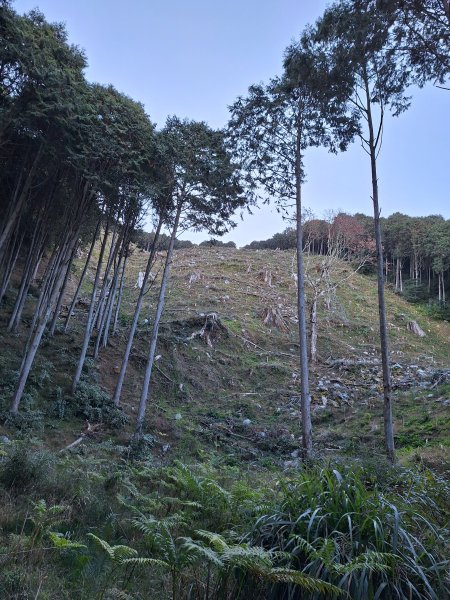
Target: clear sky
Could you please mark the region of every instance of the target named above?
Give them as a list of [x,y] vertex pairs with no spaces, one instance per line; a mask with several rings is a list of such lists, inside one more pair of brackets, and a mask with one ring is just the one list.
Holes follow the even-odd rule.
[[[113,85],[120,91],[143,103],[152,120],[162,127],[167,116],[173,114],[207,122],[214,127],[224,127],[228,118],[227,107],[253,83],[264,82],[281,72],[283,51],[292,39],[297,38],[305,25],[318,17],[329,2],[322,0],[15,0],[15,9],[22,13],[38,7],[50,21],[66,23],[70,41],[85,49],[89,64],[86,75],[88,80]],[[449,153],[450,123],[448,116],[450,92],[430,87],[422,90],[412,90],[413,102],[408,112],[395,119],[388,119],[379,164],[380,202],[384,216],[397,211],[413,215],[441,214],[450,219]],[[319,217],[328,209],[371,214],[370,185],[370,167],[367,156],[356,143],[349,151],[336,157],[320,149],[309,151],[306,158],[307,182],[304,189],[304,203]],[[245,218],[224,240],[231,239],[242,245],[256,239],[264,239],[287,227],[273,208],[264,207]],[[199,242],[207,235],[190,233],[183,236]]]

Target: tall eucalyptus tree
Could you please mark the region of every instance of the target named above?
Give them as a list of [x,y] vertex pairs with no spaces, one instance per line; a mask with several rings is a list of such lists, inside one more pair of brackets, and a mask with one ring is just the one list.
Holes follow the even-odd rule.
[[363,148],[369,157],[372,183],[372,197],[377,258],[379,315],[384,397],[384,426],[386,451],[389,460],[394,461],[394,441],[392,417],[392,392],[387,321],[384,288],[384,264],[380,217],[380,211],[377,160],[381,148],[386,115],[389,111],[396,117],[409,107],[409,99],[404,93],[410,81],[410,71],[399,62],[397,53],[393,52],[395,18],[390,12],[380,10],[379,0],[340,0],[327,9],[317,24],[317,37],[328,46],[332,60],[342,62],[353,81],[348,101],[352,104],[354,114],[358,115],[361,123],[360,140]]
[[314,43],[311,32],[307,30],[298,43],[286,49],[284,76],[270,80],[268,85],[254,85],[250,87],[248,96],[237,100],[230,108],[229,136],[235,152],[244,165],[251,191],[264,200],[271,195],[282,210],[295,206],[296,218],[297,251],[298,321],[299,327],[303,456],[308,460],[312,453],[312,432],[309,385],[308,352],[306,325],[305,284],[303,257],[302,186],[305,177],[304,166],[304,156],[308,147],[323,145],[331,151],[343,150],[355,134],[355,123],[351,116],[347,117],[345,91],[347,84],[344,72],[337,63],[331,67],[319,44]]
[[175,117],[170,117],[161,133],[160,146],[165,166],[165,183],[163,187],[167,200],[165,204],[166,222],[171,230],[170,242],[166,257],[153,324],[143,384],[135,427],[134,440],[139,441],[142,436],[146,410],[148,401],[151,396],[151,377],[154,362],[160,322],[164,306],[165,294],[176,236],[180,227],[206,231],[213,235],[222,235],[235,224],[231,219],[234,212],[247,204],[241,185],[239,166],[232,158],[226,145],[223,132],[213,130],[204,123],[179,119]]
[[[117,91],[111,86],[106,87],[95,85],[92,89],[94,103],[92,116],[94,121],[90,133],[89,145],[91,150],[89,166],[100,197],[105,207],[106,225],[88,312],[80,355],[72,384],[72,390],[75,391],[79,382],[91,338],[96,324],[101,337],[106,322],[102,321],[106,306],[106,301],[114,276],[109,278],[110,272],[118,256],[125,257],[132,230],[143,210],[148,192],[148,175],[154,147],[154,128],[142,106]],[[110,227],[113,231],[110,247],[103,274],[103,285],[98,293],[107,239],[107,233]]]
[[383,10],[394,14],[395,18],[394,32],[395,36],[395,50],[399,57],[403,60],[405,68],[412,69],[415,83],[422,85],[429,81],[437,85],[445,85],[447,90],[450,73],[450,5],[449,0],[384,0],[382,4]]

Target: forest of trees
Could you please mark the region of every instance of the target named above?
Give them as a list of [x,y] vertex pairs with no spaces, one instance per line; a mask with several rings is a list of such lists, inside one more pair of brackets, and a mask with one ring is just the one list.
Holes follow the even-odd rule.
[[[9,2],[1,2],[0,31],[2,39],[1,70],[1,173],[0,198],[1,222],[0,239],[1,297],[8,305],[7,331],[16,332],[26,324],[27,330],[16,388],[9,407],[12,413],[17,414],[34,360],[45,333],[53,337],[58,326],[67,331],[91,260],[97,261],[77,366],[73,375],[72,391],[76,392],[90,344],[95,359],[117,329],[125,270],[130,247],[144,214],[150,214],[156,225],[156,233],[145,241],[150,254],[142,292],[145,287],[163,226],[171,232],[167,237],[167,257],[150,354],[154,353],[165,288],[178,227],[195,227],[220,236],[232,225],[231,216],[245,201],[239,181],[238,169],[225,146],[223,133],[209,128],[206,124],[169,118],[164,128],[157,131],[142,106],[109,86],[88,83],[84,76],[86,61],[82,51],[69,44],[64,26],[48,23],[38,10],[24,16],[16,13]],[[87,249],[83,270],[62,322],[60,316],[73,263],[80,249]],[[17,294],[10,296],[12,279],[17,280]],[[96,242],[100,248],[95,260],[93,252]],[[30,292],[37,287],[38,293],[36,301]],[[138,318],[141,298],[135,310]],[[120,395],[118,391],[114,402],[119,403]]]
[[[399,213],[395,213],[386,218],[381,218],[383,248],[385,263],[385,279],[392,284],[396,292],[405,293],[408,299],[415,301],[435,300],[442,305],[446,305],[450,287],[450,221],[438,215],[423,217],[412,217]],[[358,261],[367,257],[365,272],[372,270],[367,268],[374,263],[375,242],[373,236],[373,219],[363,214],[350,215],[345,213],[339,213],[327,220],[308,217],[304,219],[304,240],[303,251],[311,254],[326,255],[331,245],[339,247],[340,257],[345,260]],[[296,245],[295,228],[288,228],[281,233],[277,233],[267,240],[253,241],[246,247],[250,249],[294,249]]]
[[[17,415],[34,359],[45,336],[69,330],[73,312],[91,263],[96,265],[77,363],[73,376],[72,393],[77,390],[88,352],[96,359],[118,328],[125,271],[132,241],[150,253],[128,338],[113,403],[118,407],[132,342],[157,249],[166,248],[166,260],[149,343],[148,357],[135,433],[141,436],[147,403],[151,393],[151,375],[173,250],[190,244],[177,240],[177,233],[188,229],[203,230],[212,237],[204,245],[222,244],[216,239],[231,228],[233,213],[269,196],[283,210],[296,206],[296,228],[275,236],[265,245],[296,246],[301,379],[305,458],[312,452],[303,252],[324,253],[331,236],[338,237],[345,256],[375,252],[377,266],[381,345],[383,360],[386,432],[391,428],[389,364],[383,278],[394,278],[396,291],[402,292],[409,279],[420,293],[434,295],[444,304],[448,295],[449,245],[449,222],[438,217],[410,218],[399,214],[380,220],[376,161],[389,112],[398,117],[411,104],[406,92],[429,81],[444,88],[450,65],[448,2],[436,0],[427,4],[373,0],[342,0],[329,7],[315,25],[307,28],[285,52],[283,73],[265,84],[250,86],[248,98],[238,98],[230,108],[230,121],[226,130],[213,130],[204,123],[169,117],[163,128],[157,128],[141,105],[110,86],[89,83],[85,77],[86,59],[82,51],[69,43],[65,27],[49,23],[38,10],[20,16],[8,0],[0,1],[1,54],[0,59],[1,111],[0,132],[0,298],[7,312],[5,327],[10,332],[25,331],[22,360],[9,410]],[[343,151],[357,137],[370,158],[374,219],[338,214],[331,224],[317,220],[301,223],[305,155],[311,146],[323,146],[331,152]],[[72,267],[81,250],[86,250],[80,279],[67,300]],[[145,215],[154,223],[155,231],[146,235],[141,228]],[[388,453],[393,460],[392,430],[386,439]]]
[[[0,334],[8,349],[1,355],[2,381],[0,458],[0,596],[13,599],[170,598],[174,600],[231,600],[352,598],[356,600],[440,600],[448,595],[448,483],[422,465],[422,455],[411,453],[414,469],[395,465],[392,371],[384,283],[412,301],[433,301],[445,309],[450,293],[450,221],[440,216],[411,217],[398,213],[381,219],[378,173],[383,134],[391,117],[401,116],[424,85],[435,85],[449,95],[450,53],[450,10],[448,0],[337,0],[285,50],[282,69],[268,82],[253,85],[229,107],[229,122],[218,130],[204,122],[171,116],[156,125],[141,104],[112,87],[87,81],[85,52],[70,43],[65,26],[49,22],[38,9],[19,15],[12,0],[0,0]],[[203,329],[186,335],[186,321],[166,319],[167,336],[161,340],[160,329],[170,280],[174,251],[193,246],[178,237],[187,230],[205,233],[200,251],[224,265],[230,290],[236,251],[209,249],[236,246],[219,238],[234,227],[235,214],[270,200],[294,225],[266,241],[252,242],[248,249],[295,249],[281,292],[273,290],[265,269],[249,284],[240,277],[242,307],[268,345],[261,348],[238,320],[202,312],[185,272],[183,282]],[[336,213],[330,219],[304,218],[305,157],[313,146],[343,153],[355,141],[365,150],[370,181],[367,198],[374,215]],[[318,304],[363,266],[373,277],[363,281],[376,292],[379,335],[365,321],[364,305],[352,333],[369,341],[344,347],[365,355],[347,366],[345,358],[318,365],[317,338]],[[429,451],[438,411],[448,406],[449,380],[446,373],[422,380],[418,363],[405,379],[411,415],[400,415]],[[276,349],[282,335],[255,313],[264,283],[267,289],[266,317],[285,308],[293,328]],[[194,348],[193,340],[202,336],[209,321],[222,331],[229,346]],[[335,363],[344,362],[343,378],[360,391],[361,414],[355,421]],[[44,410],[33,411],[33,380],[51,378],[52,392],[38,397]],[[132,291],[126,277],[133,252],[146,262]],[[198,469],[170,460],[170,444],[178,444],[179,454],[205,461]],[[174,379],[157,365],[172,356],[174,373],[187,355],[184,379]],[[217,286],[204,285],[214,307],[231,307],[230,295],[220,297]],[[346,445],[337,446],[332,411],[324,412],[327,404],[336,408]],[[156,369],[165,382],[168,408],[158,406]],[[47,439],[38,441],[30,421],[48,419]],[[321,420],[326,431],[317,457],[312,424]],[[76,423],[86,419],[86,429],[75,442],[65,409]],[[109,436],[115,426],[121,434],[91,445],[80,443],[97,432]],[[252,388],[232,382],[238,360]],[[36,375],[36,362],[53,351],[49,371]],[[94,379],[102,369],[107,370],[110,395]],[[218,398],[212,407],[200,395],[209,385]],[[245,411],[250,407],[252,420],[267,418],[268,430],[253,426]],[[296,472],[284,479],[282,452]],[[287,306],[287,292],[295,289],[295,310]],[[220,385],[212,386],[215,366],[221,365]],[[329,322],[336,338],[349,333]],[[151,301],[142,319],[143,304],[152,285]],[[337,264],[342,281],[336,283],[330,274]],[[190,404],[200,426],[188,423]],[[132,394],[123,393],[127,376],[132,380]],[[129,368],[139,337],[139,359]],[[53,449],[46,454],[35,450],[40,443]],[[374,444],[366,457],[369,428]],[[273,390],[260,373],[270,373]],[[360,292],[350,303],[364,304]],[[387,461],[380,457],[382,435]],[[318,390],[312,407],[310,386]],[[319,385],[319,367],[327,374]],[[278,462],[265,462],[270,451]],[[350,381],[353,367],[360,379]],[[342,406],[331,398],[340,393]],[[83,403],[93,411],[77,410]]]

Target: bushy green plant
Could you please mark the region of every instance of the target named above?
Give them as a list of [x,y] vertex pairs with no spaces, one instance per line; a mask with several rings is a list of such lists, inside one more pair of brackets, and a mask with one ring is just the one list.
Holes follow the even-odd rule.
[[110,396],[95,383],[91,383],[87,381],[81,381],[78,386],[76,392],[73,397],[72,408],[74,414],[94,423],[102,423],[109,427],[116,429],[122,428],[126,424],[128,420],[127,416],[121,408],[115,406]]
[[[448,566],[443,549],[443,535],[426,519],[405,503],[398,506],[385,496],[362,470],[349,470],[343,473],[327,468],[319,471],[307,470],[291,481],[282,485],[282,499],[277,509],[259,519],[249,539],[273,550],[285,552],[289,555],[288,566],[306,574],[318,576],[336,585],[354,600],[391,600],[395,599],[438,600],[445,596],[445,571]],[[297,596],[290,586],[276,585],[272,592],[272,598],[306,598],[310,596]]]
[[19,442],[9,445],[5,455],[0,462],[0,483],[8,489],[10,489],[17,493],[46,484],[47,480],[51,477],[54,469],[54,457],[49,453],[41,450],[35,451],[23,442]]
[[427,304],[426,309],[427,315],[433,319],[450,321],[450,302],[445,304],[435,301],[431,301]]
[[92,534],[90,536],[107,561],[111,576],[105,584],[103,593],[107,593],[109,586],[117,587],[120,583],[120,574],[126,590],[130,580],[131,574],[127,577],[126,570],[130,568],[140,571],[150,569],[153,575],[159,572],[161,577],[167,575],[170,582],[167,586],[172,600],[193,598],[205,600],[221,599],[226,600],[246,600],[263,598],[269,582],[287,582],[304,590],[324,594],[340,595],[340,589],[315,577],[290,569],[273,567],[277,554],[246,543],[230,543],[224,536],[211,532],[202,530],[194,531],[192,537],[176,535],[179,530],[188,526],[181,515],[174,515],[160,519],[150,515],[141,515],[134,520],[134,525],[143,535],[145,556],[138,556],[136,549],[123,545],[112,545]]
[[24,404],[23,409],[20,413],[14,414],[7,410],[3,412],[2,419],[5,425],[10,428],[14,428],[26,434],[27,434],[35,430],[42,430],[44,426],[44,413],[39,410],[34,410],[29,407],[35,402],[33,401],[28,401],[30,396],[27,392],[23,398]]

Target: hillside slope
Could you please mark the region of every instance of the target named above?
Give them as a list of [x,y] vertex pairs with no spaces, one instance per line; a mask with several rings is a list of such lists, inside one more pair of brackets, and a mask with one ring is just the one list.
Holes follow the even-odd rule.
[[[297,460],[300,437],[299,386],[294,253],[287,251],[259,251],[204,247],[176,251],[160,333],[152,399],[148,408],[147,430],[154,438],[154,456],[163,461],[196,456],[206,452],[230,463],[246,461],[292,465]],[[315,447],[321,455],[382,453],[382,428],[381,373],[378,345],[376,284],[371,277],[351,273],[349,265],[342,263],[333,274],[338,287],[327,303],[319,306],[318,331],[318,362],[312,372],[311,385]],[[417,307],[388,292],[387,297],[395,398],[396,445],[407,454],[425,446],[422,455],[445,457],[448,449],[448,358],[450,354],[450,324],[431,320]],[[53,448],[61,447],[76,438],[83,422],[57,407],[70,404],[66,394],[77,353],[78,336],[85,314],[83,298],[78,306],[72,331],[48,340],[35,369],[34,386],[38,390],[28,408],[45,412],[40,437]],[[144,271],[147,254],[136,249],[130,259],[122,315],[122,331],[103,352],[97,365],[89,364],[86,380],[97,380],[103,389],[113,392],[137,290],[135,285],[139,271]],[[139,397],[157,286],[153,286],[146,298],[124,388],[123,406],[131,421],[122,432],[103,429],[102,440],[111,436],[119,443],[126,443]],[[22,338],[11,339],[3,334],[2,343],[18,356]],[[416,320],[427,335],[421,338],[407,330],[407,322]],[[321,261],[312,256],[308,268],[313,271]],[[5,402],[12,386],[11,378],[2,393]],[[163,255],[154,269],[157,284]]]

